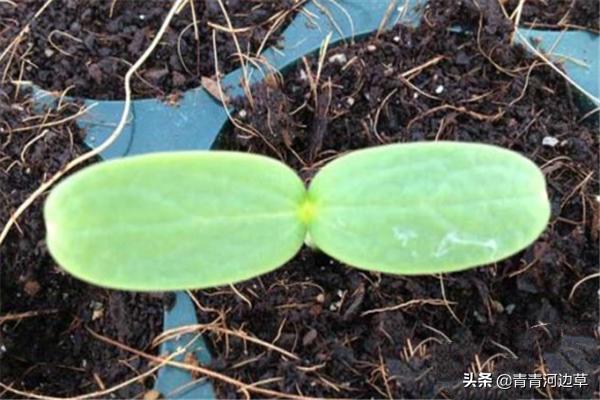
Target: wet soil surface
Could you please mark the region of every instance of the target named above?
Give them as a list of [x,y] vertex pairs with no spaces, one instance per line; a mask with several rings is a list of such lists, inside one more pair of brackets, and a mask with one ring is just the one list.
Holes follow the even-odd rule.
[[[544,29],[562,29],[566,28],[579,29],[588,29],[600,34],[600,0],[528,0],[524,2],[521,15],[521,25],[529,25]],[[519,0],[509,0],[505,2],[506,11],[510,14],[514,12],[520,2]]]
[[[123,78],[130,65],[140,57],[155,36],[171,6],[171,1],[104,0],[92,2],[72,0],[54,0],[46,10],[32,22],[30,32],[21,39],[31,45],[28,51],[17,55],[12,61],[18,69],[20,56],[30,61],[24,66],[23,78],[33,81],[42,88],[61,91],[72,86],[69,94],[100,99],[118,99],[124,97]],[[157,49],[141,68],[132,83],[135,97],[150,97],[163,96],[200,85],[201,77],[215,76],[215,67],[211,26],[219,26],[216,37],[219,70],[226,73],[238,67],[237,49],[230,33],[224,32],[228,25],[217,0],[195,0],[193,14],[188,2],[172,21]],[[254,56],[257,51],[278,44],[279,34],[291,19],[300,0],[273,1],[269,0],[223,0],[242,52]],[[0,25],[4,35],[14,37],[24,24],[30,21],[46,0],[26,0],[13,2],[0,2]]]
[[[598,129],[577,105],[577,96],[564,80],[547,66],[529,57],[522,48],[508,46],[510,27],[493,1],[483,2],[483,15],[470,1],[459,3],[435,0],[426,11],[426,22],[418,29],[399,27],[378,37],[329,50],[317,82],[318,58],[314,56],[287,72],[283,83],[273,79],[253,88],[254,108],[245,100],[237,100],[237,126],[225,133],[219,147],[264,154],[281,159],[300,172],[307,182],[328,161],[349,150],[390,143],[429,140],[469,141],[493,144],[519,152],[536,162],[546,174],[552,207],[551,224],[531,247],[499,263],[445,276],[404,277],[364,272],[341,264],[323,254],[307,248],[280,270],[234,286],[196,292],[215,358],[212,367],[242,381],[289,394],[320,397],[353,398],[488,398],[543,397],[591,398],[598,385],[598,279],[576,284],[598,270],[599,239],[598,166]],[[463,387],[464,373],[492,372],[494,378],[501,374],[587,374],[587,386],[506,390]],[[211,328],[237,329],[295,354],[297,359]],[[234,386],[215,381],[218,397],[239,398],[244,394]],[[472,31],[461,36],[446,29],[459,23]]]
[[[43,395],[70,396],[94,392],[111,387],[135,376],[149,368],[148,363],[124,351],[95,339],[88,329],[135,348],[148,350],[151,342],[162,330],[163,301],[150,296],[100,289],[75,280],[61,270],[51,258],[45,245],[45,231],[42,214],[43,195],[25,213],[0,247],[0,382],[14,389]],[[26,129],[41,123],[50,124],[75,113],[79,109],[76,105],[64,104],[61,111],[32,110],[32,99],[22,90],[17,94],[13,85],[0,85],[0,230],[19,205],[45,180],[76,156],[85,152],[82,133],[72,121],[41,128]],[[113,393],[120,398],[130,398],[144,393],[154,382],[153,376]],[[0,388],[0,398],[16,398],[15,394]]]

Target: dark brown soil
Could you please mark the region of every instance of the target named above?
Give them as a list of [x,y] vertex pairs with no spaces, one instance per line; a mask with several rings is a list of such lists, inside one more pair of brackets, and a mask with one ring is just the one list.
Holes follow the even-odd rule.
[[[282,159],[309,180],[322,165],[345,151],[388,143],[439,139],[488,143],[518,151],[536,162],[545,172],[552,205],[552,220],[543,235],[529,248],[497,264],[443,276],[443,286],[437,276],[406,277],[369,273],[348,267],[307,248],[280,270],[237,285],[235,292],[229,287],[195,292],[204,310],[198,314],[202,322],[245,332],[299,356],[295,361],[263,346],[219,333],[209,333],[215,356],[213,367],[237,379],[289,394],[323,397],[349,398],[490,398],[541,397],[591,398],[598,387],[598,279],[586,281],[570,295],[578,281],[598,271],[599,246],[598,159],[598,131],[576,106],[576,96],[563,79],[548,67],[529,57],[523,49],[508,46],[510,29],[495,1],[488,1],[478,35],[480,15],[473,3],[435,0],[426,13],[427,21],[418,29],[401,28],[347,47],[330,48],[317,86],[318,101],[311,86],[317,70],[317,57],[308,58],[309,71],[301,64],[289,71],[281,85],[274,79],[253,89],[254,109],[245,100],[238,101],[237,121],[256,134],[235,127],[224,134],[220,147],[265,154]],[[588,386],[577,388],[507,390],[463,388],[463,375],[476,370],[499,373],[588,373]],[[243,395],[233,386],[215,381],[219,397],[238,398]],[[471,29],[472,34],[458,35],[446,29],[459,23]],[[439,57],[444,58],[411,74],[402,74]]]
[[[535,26],[544,29],[562,29],[566,28],[577,29],[588,29],[600,33],[600,0],[526,0],[523,6],[521,17],[521,24]],[[511,15],[519,3],[519,0],[508,0],[506,6],[506,11]]]
[[[42,215],[43,199],[39,199],[25,213],[0,247],[0,382],[21,391],[29,391],[44,395],[71,396],[102,390],[102,384],[107,388],[131,378],[148,369],[148,363],[90,336],[89,329],[138,349],[148,349],[151,342],[162,330],[162,300],[145,295],[99,289],[71,278],[54,263],[45,246],[45,232]],[[50,123],[67,117],[77,111],[77,106],[66,103],[60,112],[33,111],[32,100],[26,93],[16,94],[13,85],[0,85],[0,230],[17,207],[45,180],[69,161],[86,150],[81,132],[72,121],[43,128],[23,129],[43,122]],[[134,384],[114,393],[121,398],[138,396],[154,383],[151,377],[142,382]],[[0,388],[0,398],[13,398],[17,396]]]
[[[29,52],[23,56],[31,62],[24,68],[24,79],[31,80],[45,89],[61,91],[72,85],[71,95],[102,99],[124,98],[123,78],[130,65],[140,57],[154,37],[171,6],[172,1],[154,0],[149,1],[105,0],[91,2],[72,0],[54,0],[42,14],[33,20],[30,32],[22,39],[31,45]],[[141,68],[132,83],[135,97],[157,97],[199,86],[201,76],[215,76],[211,22],[227,28],[227,24],[217,0],[194,0],[198,34],[196,41],[191,9],[188,5],[173,19],[159,47]],[[233,26],[243,31],[236,34],[243,52],[252,55],[261,48],[277,45],[280,31],[291,19],[294,4],[301,4],[298,0],[273,1],[269,0],[226,0],[225,4]],[[0,28],[7,37],[14,37],[24,24],[29,21],[46,0],[21,0],[14,2],[0,2]],[[239,66],[239,58],[235,56],[236,48],[230,34],[220,31],[217,35],[217,48],[220,72],[228,72]],[[12,60],[18,69],[19,63]]]

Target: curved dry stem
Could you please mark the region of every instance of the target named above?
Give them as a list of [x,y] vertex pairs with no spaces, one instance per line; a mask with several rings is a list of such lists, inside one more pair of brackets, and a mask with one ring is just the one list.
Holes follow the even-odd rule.
[[130,347],[88,329],[91,335],[104,342],[118,347],[131,353],[147,359],[151,361],[162,363],[174,367],[202,374],[210,378],[218,380],[236,387],[241,391],[247,391],[257,393],[261,395],[272,396],[279,398],[283,398],[301,400],[312,400],[317,398],[315,398],[279,392],[274,390],[266,389],[255,386],[258,383],[248,384],[207,368],[171,360],[172,357],[166,359],[161,357],[155,356]]
[[[217,0],[227,24],[229,30],[238,54],[242,54],[242,50],[234,28],[226,8],[224,5],[222,0]],[[247,66],[242,57],[239,59],[243,73],[243,80],[242,85],[245,93],[249,101],[253,106],[254,100],[249,86],[250,82],[249,79]],[[219,78],[217,75],[217,81]],[[216,52],[216,45],[215,50]]]
[[585,277],[578,281],[573,287],[569,295],[568,300],[571,301],[578,287],[585,282],[595,278],[600,278],[600,271],[596,273],[592,274]]
[[443,306],[447,307],[451,304],[456,304],[456,302],[448,301],[443,299],[429,298],[422,299],[415,299],[393,306],[372,309],[359,314],[363,317],[372,314],[401,310],[401,309],[413,306],[426,305],[439,306]]
[[228,118],[235,127],[247,133],[251,136],[255,136],[261,138],[269,148],[271,148],[279,158],[283,160],[283,155],[278,151],[276,147],[269,142],[260,132],[250,126],[245,126],[232,116],[230,110],[226,107],[227,100],[221,83],[216,41],[216,32],[214,29],[212,33],[213,52],[215,69],[216,81],[219,96],[225,112]]
[[301,360],[298,356],[284,349],[270,343],[249,335],[241,330],[234,330],[220,327],[213,324],[196,324],[194,325],[189,325],[171,329],[164,332],[157,337],[154,341],[154,345],[162,343],[180,335],[201,331],[210,331],[235,336],[243,340],[245,340],[274,351],[295,360]]

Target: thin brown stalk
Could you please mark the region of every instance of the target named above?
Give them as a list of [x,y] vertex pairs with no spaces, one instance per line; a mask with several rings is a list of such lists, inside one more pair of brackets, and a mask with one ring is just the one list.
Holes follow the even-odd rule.
[[268,349],[279,353],[294,360],[299,360],[298,356],[290,352],[270,343],[249,335],[241,330],[233,330],[217,326],[213,324],[197,324],[195,325],[189,325],[165,331],[156,338],[154,342],[155,345],[169,340],[176,336],[188,333],[200,331],[211,331],[231,335],[264,347]]
[[[249,84],[250,84],[248,71],[247,66],[243,58],[239,57],[240,62],[243,74],[243,80],[242,85],[247,98],[252,107],[254,106],[254,100],[250,88]],[[226,21],[236,48],[237,54],[242,54],[242,50],[227,10],[224,5],[222,0],[217,0]],[[215,50],[216,52],[216,45]],[[219,77],[216,78],[219,79]]]
[[600,271],[596,273],[592,274],[585,277],[578,281],[572,288],[568,297],[568,300],[571,301],[575,293],[579,286],[588,281],[592,279],[599,278],[600,278]]
[[375,35],[376,38],[380,38],[379,37],[385,28],[389,19],[389,18],[397,6],[398,0],[394,0],[389,2],[389,4],[381,20]]
[[88,329],[91,334],[98,339],[106,343],[113,345],[131,353],[147,359],[153,361],[190,371],[196,372],[221,381],[234,386],[241,390],[245,390],[263,395],[272,396],[279,398],[286,398],[298,400],[310,400],[315,398],[300,396],[257,387],[252,384],[248,384],[207,368],[176,361],[155,356],[130,347]]
[[379,308],[368,310],[362,313],[361,316],[366,316],[372,314],[386,312],[395,311],[403,309],[408,307],[420,305],[447,306],[445,305],[450,304],[457,304],[454,302],[449,302],[443,299],[428,298],[430,299],[415,299],[393,306]]
[[58,309],[50,309],[46,310],[30,311],[27,312],[11,314],[7,314],[3,316],[0,316],[0,325],[8,321],[15,321],[35,317],[54,314],[58,313]]

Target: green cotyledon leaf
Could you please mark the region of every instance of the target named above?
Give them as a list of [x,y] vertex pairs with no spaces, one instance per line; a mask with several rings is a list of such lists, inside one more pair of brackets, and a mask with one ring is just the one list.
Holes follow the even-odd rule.
[[309,226],[309,234],[315,245],[331,256],[350,265],[365,269],[397,274],[425,274],[451,272],[497,261],[515,253],[531,244],[545,228],[549,218],[550,210],[544,177],[534,163],[514,152],[488,145],[441,142],[390,145],[354,152],[327,165],[316,175],[309,188],[308,207],[312,216]]
[[261,156],[227,152],[194,152],[160,153],[99,163],[75,174],[61,183],[52,191],[45,205],[45,218],[47,229],[47,243],[52,255],[63,268],[78,278],[101,286],[131,290],[169,290],[212,287],[244,280],[272,270],[288,261],[301,248],[307,228],[298,215],[298,206],[305,198],[306,190],[302,182],[292,170],[277,161]]

